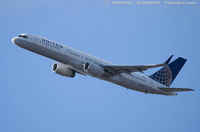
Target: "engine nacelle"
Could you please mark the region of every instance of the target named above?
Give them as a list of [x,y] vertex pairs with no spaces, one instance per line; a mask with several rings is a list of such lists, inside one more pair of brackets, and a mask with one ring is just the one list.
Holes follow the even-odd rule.
[[92,76],[96,76],[97,77],[101,76],[105,73],[104,68],[100,66],[93,63],[86,62],[83,66],[83,70]]
[[52,67],[53,72],[54,72],[60,75],[70,77],[74,77],[75,75],[75,71],[67,67],[68,66],[62,63],[54,63]]

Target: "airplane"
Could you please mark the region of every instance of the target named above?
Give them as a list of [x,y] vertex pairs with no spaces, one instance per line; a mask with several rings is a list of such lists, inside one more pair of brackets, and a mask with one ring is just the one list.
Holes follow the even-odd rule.
[[[68,46],[62,44],[37,35],[31,34],[27,34],[23,33],[25,34],[20,34],[12,39],[11,41],[18,46],[41,55],[53,59],[59,62],[54,63],[52,67],[53,72],[63,76],[71,77],[71,78],[75,77],[76,73],[87,76],[88,75],[106,81],[108,81],[126,88],[128,89],[135,90],[141,92],[153,94],[166,95],[177,95],[177,92],[189,91],[193,91],[193,89],[187,88],[171,88],[170,86],[173,82],[181,69],[187,60],[184,58],[180,57],[170,63],[171,58],[172,59],[173,55],[170,56],[165,62],[160,64],[144,65],[116,65],[104,60],[79,51]],[[157,71],[149,76],[142,74],[145,71],[152,68],[156,68],[157,67],[163,67]]]

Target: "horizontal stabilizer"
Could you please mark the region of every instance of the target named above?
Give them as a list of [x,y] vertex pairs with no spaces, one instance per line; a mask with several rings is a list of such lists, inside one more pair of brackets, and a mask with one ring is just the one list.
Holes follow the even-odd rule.
[[162,91],[169,92],[178,92],[191,91],[195,91],[193,89],[187,88],[158,88]]

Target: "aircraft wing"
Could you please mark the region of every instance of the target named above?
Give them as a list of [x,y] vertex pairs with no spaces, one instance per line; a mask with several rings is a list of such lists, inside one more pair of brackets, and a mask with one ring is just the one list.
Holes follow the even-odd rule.
[[110,65],[111,66],[106,65],[102,66],[103,68],[107,70],[113,74],[127,73],[138,72],[142,72],[150,68],[154,68],[168,65],[168,64],[173,56],[172,54],[165,62],[161,64],[145,65],[140,65],[130,66],[126,66]]

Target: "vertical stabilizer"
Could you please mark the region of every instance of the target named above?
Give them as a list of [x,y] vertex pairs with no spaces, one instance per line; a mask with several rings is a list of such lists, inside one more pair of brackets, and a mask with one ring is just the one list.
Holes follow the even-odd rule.
[[152,79],[166,86],[170,86],[180,71],[183,66],[187,60],[181,57],[180,57],[178,58],[166,66],[154,73],[154,74],[150,76],[148,76]]

